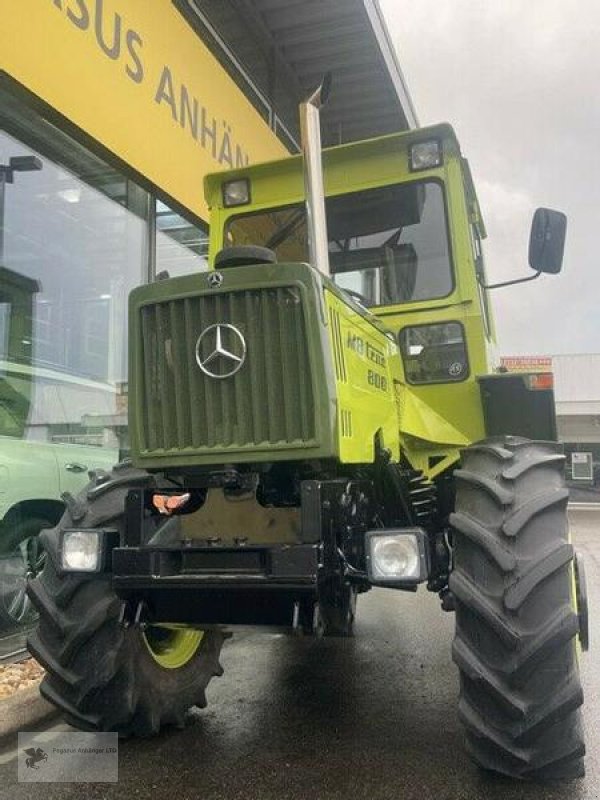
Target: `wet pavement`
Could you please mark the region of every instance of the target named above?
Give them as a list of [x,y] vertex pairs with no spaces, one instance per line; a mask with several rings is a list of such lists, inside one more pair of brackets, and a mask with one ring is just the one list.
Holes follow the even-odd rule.
[[[160,800],[210,799],[272,800],[318,798],[421,800],[453,800],[457,798],[575,800],[600,797],[600,675],[597,664],[595,629],[592,625],[592,649],[582,659],[588,753],[586,778],[564,784],[539,785],[523,784],[492,776],[477,769],[464,753],[457,711],[458,676],[450,658],[454,616],[440,612],[437,598],[422,590],[416,596],[376,589],[359,598],[356,638],[344,640],[297,639],[279,634],[242,631],[226,644],[223,654],[224,676],[213,681],[208,690],[209,705],[185,731],[168,731],[157,739],[120,742],[118,784],[18,784],[12,742],[0,754],[0,798],[23,799],[85,798],[150,797]],[[600,511],[575,511],[572,516],[575,546],[585,555],[592,619],[600,601]]]

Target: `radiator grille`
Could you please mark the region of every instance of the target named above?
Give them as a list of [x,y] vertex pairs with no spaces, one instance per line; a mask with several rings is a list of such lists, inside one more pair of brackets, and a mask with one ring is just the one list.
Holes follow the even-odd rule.
[[[185,451],[210,452],[252,447],[284,447],[313,446],[315,442],[315,411],[301,289],[286,287],[230,291],[171,300],[140,308],[142,367],[138,396],[144,413],[140,444],[142,453]],[[199,337],[210,325],[234,325],[246,342],[246,361],[236,374],[224,379],[211,378],[203,373],[196,361],[196,348]],[[200,343],[200,357],[203,361],[215,347],[210,331]],[[226,349],[234,350],[227,329],[222,329]],[[218,357],[212,363],[215,372],[220,369]]]

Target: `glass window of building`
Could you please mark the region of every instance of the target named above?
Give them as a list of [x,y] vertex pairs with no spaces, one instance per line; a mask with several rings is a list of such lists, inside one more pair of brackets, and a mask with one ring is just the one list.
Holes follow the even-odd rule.
[[[0,133],[0,163],[4,168],[16,159],[37,158],[39,169],[14,172],[4,186],[4,202],[0,209],[2,220],[0,294],[4,307],[3,359],[6,370],[14,372],[26,366],[32,368],[31,377],[35,382],[36,369],[52,370],[58,379],[60,375],[96,381],[101,395],[110,389],[115,397],[122,391],[127,379],[127,345],[125,324],[128,292],[143,279],[145,223],[116,199],[112,199],[68,170],[35,152],[32,148],[7,133]],[[72,423],[83,424],[77,406],[71,406]],[[51,419],[47,437],[55,441]],[[122,198],[126,192],[125,180],[121,179]],[[28,429],[23,419],[25,436]]]
[[156,273],[166,271],[172,277],[200,271],[206,271],[208,267],[208,231],[189,221],[157,199],[156,204]]
[[78,493],[87,483],[89,469],[109,469],[127,449],[127,304],[129,291],[146,279],[148,272],[148,212],[151,198],[141,188],[10,94],[0,90],[0,638],[31,623],[31,609],[25,594],[25,576],[39,569],[39,549],[35,541],[40,528],[52,526],[62,514],[61,495],[65,492]]
[[[2,373],[10,396],[19,396],[17,421],[15,407],[0,399],[0,433],[5,435],[18,430],[23,438],[41,439],[38,427],[44,428],[46,442],[67,443],[73,436],[81,443],[110,446],[114,455],[123,447],[127,378],[127,345],[126,320],[128,292],[145,279],[147,251],[144,193],[137,186],[41,118],[12,100],[3,106],[0,136],[0,334]],[[45,383],[68,386],[44,404],[44,421],[32,403],[36,385],[43,373]],[[73,380],[87,387],[84,391],[73,391]],[[90,391],[97,397],[97,409],[90,399]]]

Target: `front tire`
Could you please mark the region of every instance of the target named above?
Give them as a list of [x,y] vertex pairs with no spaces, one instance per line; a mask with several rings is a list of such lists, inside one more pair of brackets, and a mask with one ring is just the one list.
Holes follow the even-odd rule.
[[39,538],[40,531],[52,525],[47,519],[34,517],[28,517],[7,523],[7,534],[0,543],[0,633],[11,632],[30,627],[36,622],[37,615],[26,593],[27,580],[40,573],[45,562],[45,558]]
[[467,747],[475,762],[486,769],[522,779],[562,779],[583,776],[584,745],[580,707],[583,702],[575,640],[578,633],[578,618],[574,606],[572,571],[573,549],[568,536],[567,504],[568,492],[564,487],[564,458],[559,445],[509,438],[478,443],[463,452],[462,468],[455,472],[457,489],[456,512],[449,518],[454,530],[454,563],[449,585],[456,601],[456,632],[452,655],[460,671],[459,713],[466,730]]
[[203,632],[158,625],[145,630],[139,626],[125,628],[119,621],[121,602],[112,588],[110,575],[63,574],[59,568],[59,535],[64,528],[109,526],[122,529],[124,522],[124,502],[128,490],[151,480],[145,473],[120,468],[109,475],[104,474],[77,498],[68,500],[66,513],[57,527],[41,534],[47,560],[42,573],[29,584],[28,593],[40,616],[38,626],[28,639],[28,649],[47,671],[40,688],[42,695],[60,709],[70,724],[83,730],[115,731],[122,735],[151,736],[167,723],[183,727],[187,711],[193,706],[205,707],[205,690],[212,677],[223,673],[218,659],[225,636],[219,629]]

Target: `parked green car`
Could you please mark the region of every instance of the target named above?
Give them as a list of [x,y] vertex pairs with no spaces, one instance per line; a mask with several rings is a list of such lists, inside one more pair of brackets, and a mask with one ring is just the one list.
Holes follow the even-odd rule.
[[118,448],[105,429],[93,422],[101,416],[115,420],[115,389],[105,384],[25,364],[0,361],[0,635],[29,624],[35,617],[24,589],[27,577],[38,572],[43,564],[43,555],[38,544],[38,534],[43,528],[55,526],[63,512],[62,493],[78,493],[89,480],[88,472],[95,469],[109,469],[118,459]]

